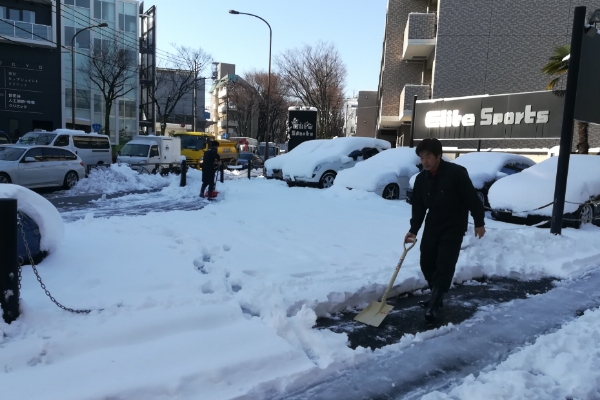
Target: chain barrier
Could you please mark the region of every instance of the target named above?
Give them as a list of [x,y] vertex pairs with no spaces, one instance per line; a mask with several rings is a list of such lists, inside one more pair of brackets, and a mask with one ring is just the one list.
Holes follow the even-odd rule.
[[[93,310],[78,310],[70,308],[64,306],[60,303],[54,298],[46,287],[41,278],[34,262],[33,257],[29,248],[22,222],[22,218],[20,213],[17,213],[17,224],[21,234],[26,251],[28,257],[32,267],[37,279],[45,293],[51,300],[52,302],[60,308],[66,311],[79,314],[86,314],[91,312]],[[20,291],[22,275],[21,271],[23,263],[23,259],[19,257],[21,259],[19,263],[18,277],[19,281],[19,289]]]

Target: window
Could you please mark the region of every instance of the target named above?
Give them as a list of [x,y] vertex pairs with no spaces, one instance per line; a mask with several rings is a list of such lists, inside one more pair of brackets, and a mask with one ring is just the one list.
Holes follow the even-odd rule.
[[37,145],[49,145],[53,140],[56,135],[57,134],[51,133],[29,132],[19,139],[18,144]]
[[9,9],[9,14],[8,19],[9,19],[16,21],[21,21],[20,10],[14,9]]
[[34,158],[37,161],[43,161],[42,148],[35,148],[28,150],[23,159],[30,157]]
[[6,7],[0,6],[0,18],[2,19],[6,19],[7,17],[7,11]]
[[137,14],[136,5],[129,3],[119,2],[119,30],[127,32],[137,32]]
[[55,146],[68,146],[69,144],[69,136],[67,135],[61,135],[55,140],[54,145]]
[[[88,8],[89,10],[90,6],[90,0],[75,0],[75,4],[77,7]],[[71,2],[72,4],[72,1]]]
[[94,150],[103,149],[110,149],[110,144],[107,138],[103,137],[96,137],[87,135],[85,136],[73,136],[73,142],[75,147],[81,149],[96,149]]
[[100,19],[106,21],[113,21],[114,23],[115,17],[115,4],[106,1],[98,0],[94,0],[94,19]]
[[76,160],[77,158],[77,156],[73,153],[70,151],[63,149],[57,149],[60,153],[62,158],[66,160]]
[[67,5],[73,5],[75,4],[75,0],[64,0],[64,4]]
[[[91,31],[87,30],[81,33],[76,36],[76,40],[75,47],[78,48],[90,49],[90,32]],[[76,32],[74,27],[69,27],[65,26],[64,31],[64,42],[65,46],[71,46],[73,38]],[[81,31],[83,29],[77,29],[77,32]]]
[[59,149],[51,148],[42,148],[42,154],[45,161],[61,161],[62,157],[60,151],[59,153]]
[[125,118],[136,118],[136,101],[132,101],[122,100],[124,101],[120,101],[120,107],[119,114],[120,112],[120,117]]
[[22,17],[21,21],[25,22],[34,23],[35,23],[35,12],[26,10],[23,10],[22,13]]
[[150,158],[153,157],[158,157],[160,156],[159,151],[159,149],[157,145],[152,145],[150,151]]

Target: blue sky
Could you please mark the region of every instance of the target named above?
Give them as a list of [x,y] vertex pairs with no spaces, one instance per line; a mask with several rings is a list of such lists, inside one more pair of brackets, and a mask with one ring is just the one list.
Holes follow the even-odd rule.
[[269,30],[265,23],[255,17],[228,14],[229,9],[255,14],[268,21],[273,30],[272,57],[288,49],[298,48],[305,44],[314,44],[321,40],[335,44],[347,69],[346,95],[350,96],[360,90],[377,90],[383,40],[387,0],[307,0],[301,1],[273,0],[145,0],[145,9],[154,4],[157,8],[158,30],[157,34],[159,50],[174,52],[171,43],[195,48],[200,47],[213,56],[214,61],[236,64],[236,72],[243,76],[245,72],[255,69],[267,70],[268,60]]

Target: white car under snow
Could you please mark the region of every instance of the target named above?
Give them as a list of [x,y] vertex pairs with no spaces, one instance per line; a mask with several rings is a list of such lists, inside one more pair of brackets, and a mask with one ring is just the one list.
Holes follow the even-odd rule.
[[266,177],[270,178],[279,176],[291,186],[298,185],[312,185],[321,188],[327,188],[332,186],[338,172],[353,167],[358,163],[390,148],[390,143],[380,139],[356,137],[344,137],[340,138],[311,140],[304,142],[296,147],[290,152],[265,161]]
[[387,150],[376,155],[350,169],[339,172],[334,182],[334,186],[340,186],[352,189],[359,189],[373,192],[386,199],[405,199],[410,177],[419,172],[420,159],[416,154],[414,148],[402,147]]

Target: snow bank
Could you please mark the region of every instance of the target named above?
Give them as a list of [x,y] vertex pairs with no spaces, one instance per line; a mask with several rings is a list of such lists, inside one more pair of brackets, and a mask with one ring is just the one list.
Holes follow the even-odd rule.
[[524,156],[509,153],[491,152],[475,152],[462,155],[454,160],[455,163],[466,168],[473,184],[476,189],[480,189],[484,187],[485,183],[490,182],[505,176],[500,170],[507,164],[524,164],[530,166],[535,165],[535,162]]
[[591,311],[587,310],[583,316],[569,323],[556,332],[539,337],[533,344],[510,356],[491,371],[482,373],[477,376],[470,375],[446,394],[433,392],[423,396],[421,400],[488,399],[599,399],[600,365],[600,310]]
[[44,251],[53,252],[57,250],[65,234],[65,228],[61,216],[55,207],[48,200],[36,193],[22,186],[10,184],[2,184],[0,187],[0,198],[9,198],[16,199],[18,209],[26,214],[34,220],[39,227],[41,236],[40,250]]
[[420,163],[420,159],[415,153],[414,148],[400,147],[384,151],[368,159],[363,162],[357,163],[355,167],[345,170],[340,171],[337,175],[334,184],[342,187],[372,191],[387,184],[397,182],[399,176],[410,177],[419,171],[418,166]]
[[285,175],[296,176],[311,176],[316,166],[329,162],[340,162],[349,161],[348,155],[355,150],[361,150],[366,147],[376,148],[380,151],[391,148],[390,143],[384,140],[371,138],[353,137],[343,137],[326,140],[313,140],[304,142],[288,153],[284,154],[266,162],[266,167],[269,172],[275,169],[282,169]]
[[169,181],[159,174],[141,174],[124,164],[111,164],[109,168],[96,168],[91,170],[87,179],[80,180],[68,193],[68,195],[96,194],[98,193],[111,194],[126,191],[159,189],[168,185]]
[[[510,210],[517,213],[527,211],[531,214],[550,216],[552,212],[552,205],[539,210],[531,211],[553,201],[558,157],[552,157],[518,174],[511,175],[496,182],[490,189],[488,196],[492,208]],[[581,203],[588,201],[593,196],[600,194],[600,176],[593,171],[600,171],[600,156],[575,154],[570,156],[569,170],[566,195],[566,201],[563,212],[568,213],[576,211]]]

